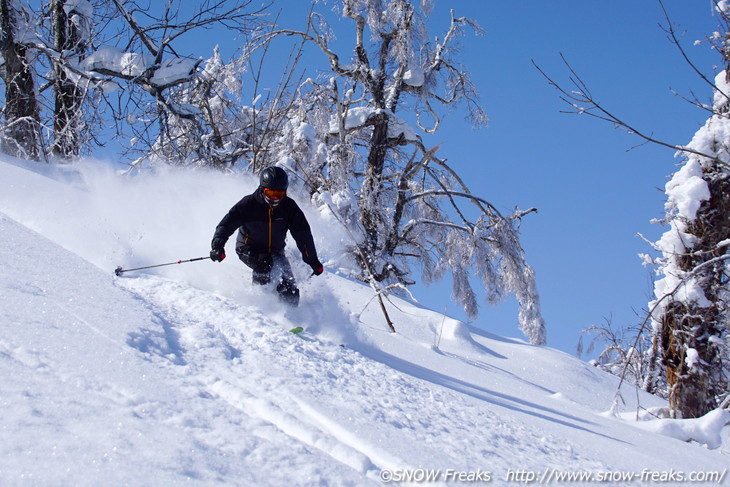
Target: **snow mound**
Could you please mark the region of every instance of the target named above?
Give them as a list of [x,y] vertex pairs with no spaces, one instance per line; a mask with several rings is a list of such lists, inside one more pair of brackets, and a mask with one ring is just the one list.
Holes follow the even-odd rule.
[[677,419],[658,419],[650,421],[636,423],[640,428],[687,442],[693,441],[706,446],[711,449],[717,449],[721,447],[723,443],[722,431],[725,426],[730,425],[730,411],[723,409],[717,409],[708,413],[701,418],[676,420]]

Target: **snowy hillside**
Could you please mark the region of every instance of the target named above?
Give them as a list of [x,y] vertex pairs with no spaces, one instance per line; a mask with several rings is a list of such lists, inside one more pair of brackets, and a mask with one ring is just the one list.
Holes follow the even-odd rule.
[[[256,183],[219,174],[167,172],[139,179],[121,178],[96,166],[59,167],[0,160],[0,451],[0,485],[218,485],[225,486],[368,485],[433,476],[431,485],[542,483],[588,485],[607,478],[617,485],[641,485],[662,479],[680,485],[691,476],[712,485],[729,483],[730,428],[720,429],[730,414],[695,423],[699,437],[716,448],[674,439],[688,430],[667,421],[633,421],[637,398],[645,409],[664,405],[661,400],[625,387],[624,420],[608,414],[618,379],[556,350],[490,334],[397,299],[390,309],[398,334],[389,334],[369,288],[336,275],[341,242],[336,224],[306,208],[328,273],[310,279],[303,263],[295,267],[303,293],[300,309],[288,309],[264,291],[251,288],[249,272],[233,257],[220,264],[203,261],[114,277],[115,266],[135,267],[207,255],[213,229],[226,210]],[[302,337],[287,332],[296,325],[306,328]],[[661,429],[673,433],[671,438],[651,432]],[[591,475],[580,480],[562,475]]]

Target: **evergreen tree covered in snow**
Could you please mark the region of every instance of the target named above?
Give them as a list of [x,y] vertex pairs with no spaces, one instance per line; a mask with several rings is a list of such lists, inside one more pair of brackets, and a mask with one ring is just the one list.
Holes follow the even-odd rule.
[[490,302],[498,302],[509,293],[515,295],[520,305],[519,326],[533,344],[545,343],[545,331],[532,269],[527,264],[519,240],[518,227],[522,217],[535,209],[503,215],[488,201],[471,193],[461,176],[437,154],[439,147],[427,148],[423,137],[438,130],[441,107],[458,103],[476,126],[487,123],[468,72],[456,62],[457,40],[469,28],[480,31],[474,22],[451,13],[444,35],[430,42],[425,20],[430,8],[429,2],[421,2],[420,8],[410,0],[345,0],[336,4],[342,23],[354,31],[352,51],[341,53],[333,46],[332,28],[319,14],[311,13],[307,32],[280,30],[274,34],[296,35],[316,45],[330,63],[331,75],[322,79],[308,79],[299,87],[296,105],[281,133],[280,160],[298,173],[307,184],[316,201],[336,213],[353,235],[352,255],[359,265],[361,279],[396,289],[414,284],[414,265],[427,283],[450,273],[453,278],[453,297],[473,317],[479,308],[472,278],[481,280]]
[[[669,228],[655,245],[662,255],[657,261],[659,278],[655,283],[655,299],[650,305],[653,328],[654,358],[661,365],[654,370],[666,372],[666,377],[648,377],[649,382],[666,379],[670,406],[684,417],[699,417],[718,406],[728,394],[730,383],[730,298],[728,287],[730,267],[730,70],[726,69],[716,76],[714,84],[714,100],[711,116],[686,147],[684,163],[666,185],[667,198],[665,223]],[[730,30],[725,29],[725,38],[718,38],[718,50],[724,54],[726,66],[730,60]],[[720,2],[717,7],[727,28],[728,2]]]

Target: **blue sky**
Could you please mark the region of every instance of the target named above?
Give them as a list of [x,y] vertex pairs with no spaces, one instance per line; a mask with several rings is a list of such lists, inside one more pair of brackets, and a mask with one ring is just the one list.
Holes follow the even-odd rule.
[[[487,0],[441,1],[430,17],[431,35],[442,35],[449,24],[449,9],[476,20],[487,33],[463,38],[461,59],[469,69],[491,123],[487,128],[473,131],[458,110],[447,114],[438,133],[425,140],[430,145],[443,144],[440,153],[469,183],[473,192],[491,201],[499,210],[537,207],[540,213],[527,216],[521,228],[523,245],[537,278],[550,346],[574,353],[580,329],[610,319],[616,327],[637,325],[651,293],[652,272],[643,266],[637,254],[651,250],[637,233],[656,241],[663,229],[649,220],[663,216],[663,186],[679,161],[670,149],[647,145],[632,149],[642,140],[589,117],[559,113],[568,107],[532,64],[533,60],[552,77],[567,86],[569,74],[560,57],[561,52],[606,107],[640,129],[673,144],[686,144],[708,115],[671,92],[711,100],[710,88],[689,68],[659,25],[665,22],[658,0],[597,2],[580,0],[511,2]],[[684,45],[701,70],[710,76],[721,57],[706,45],[692,46],[718,27],[711,1],[664,0],[665,7],[684,38]],[[507,336],[519,336],[515,303],[509,302],[493,308],[485,303],[474,325]],[[448,299],[451,284],[447,278],[442,284],[415,288],[416,297],[429,308],[463,319],[463,312]],[[286,27],[301,27],[306,17],[308,2],[279,2],[285,6],[279,22]],[[309,76],[327,67],[323,55],[307,58]],[[352,36],[349,19],[333,26],[343,41]],[[234,51],[236,44],[216,35],[204,40],[210,43],[221,42],[224,53]],[[197,36],[192,54],[207,57],[203,40]]]

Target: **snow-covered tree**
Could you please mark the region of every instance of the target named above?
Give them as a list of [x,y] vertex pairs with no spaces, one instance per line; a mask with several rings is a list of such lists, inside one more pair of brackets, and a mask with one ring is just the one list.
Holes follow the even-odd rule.
[[715,35],[710,41],[723,56],[725,68],[711,82],[714,94],[710,118],[681,152],[685,161],[666,185],[667,202],[664,223],[669,228],[654,246],[662,255],[657,261],[659,278],[655,283],[655,300],[650,305],[656,357],[665,368],[670,407],[684,417],[700,417],[721,404],[730,390],[730,264],[730,2],[722,1],[715,5],[722,21],[724,35]]
[[[240,161],[245,168],[255,172],[278,162],[278,153],[284,150],[287,127],[292,126],[289,119],[293,104],[292,86],[297,62],[297,53],[301,54],[301,47],[295,47],[293,57],[277,72],[278,86],[264,86],[261,81],[267,70],[276,69],[268,65],[268,51],[272,38],[260,42],[252,42],[245,46],[240,55],[228,63],[223,60],[217,47],[212,57],[201,63],[201,69],[188,81],[169,90],[168,98],[174,110],[164,112],[164,129],[159,131],[148,155],[181,164],[206,165],[222,169],[231,168]],[[249,82],[245,91],[250,105],[245,104],[243,98],[244,80]]]
[[519,240],[518,227],[522,217],[535,209],[502,215],[486,200],[472,193],[454,168],[437,155],[438,147],[427,147],[423,138],[439,128],[441,108],[452,104],[462,106],[477,127],[487,121],[468,73],[455,59],[458,38],[469,28],[480,32],[474,21],[451,14],[442,37],[430,40],[425,21],[431,3],[406,0],[346,0],[335,3],[342,20],[354,31],[352,51],[343,55],[334,47],[330,29],[322,15],[311,13],[307,32],[281,29],[274,34],[299,36],[316,45],[328,60],[331,73],[322,79],[309,79],[299,88],[297,112],[291,112],[289,132],[283,131],[287,145],[281,156],[306,180],[317,201],[338,213],[342,221],[348,223],[355,242],[352,253],[359,264],[360,278],[393,287],[406,287],[414,282],[413,267],[418,266],[426,283],[450,273],[453,278],[453,296],[472,317],[479,309],[471,278],[481,279],[490,302],[497,302],[507,294],[515,294],[520,306],[519,326],[532,343],[545,343],[545,331],[532,269],[527,264]]
[[[670,406],[681,413],[683,417],[700,417],[718,405],[728,390],[728,354],[730,350],[728,339],[728,249],[730,245],[730,182],[727,165],[728,138],[719,131],[729,128],[727,116],[713,115],[688,146],[707,154],[714,154],[715,158],[693,155],[687,158],[682,168],[675,174],[667,185],[667,214],[665,221],[669,228],[654,246],[663,254],[658,260],[660,277],[655,283],[656,301],[650,303],[656,356],[665,367]],[[724,84],[725,73],[720,73]]]
[[82,107],[89,84],[70,70],[69,65],[78,65],[89,47],[92,39],[94,20],[94,8],[88,0],[51,0],[51,9],[53,45],[57,57],[53,65],[54,80],[53,78],[55,100],[53,122],[54,132],[52,153],[60,158],[73,158],[79,156],[81,149],[85,119]]
[[[220,26],[245,34],[255,25],[256,12],[249,10],[252,1],[206,0],[192,4],[180,1],[170,1],[152,10],[132,0],[112,0],[115,10],[123,21],[128,35],[123,49],[111,47],[96,51],[81,63],[81,69],[90,75],[99,86],[118,84],[125,90],[124,101],[117,115],[131,135],[129,149],[141,155],[139,160],[153,157],[177,164],[195,164],[220,165],[223,161],[238,158],[235,146],[237,133],[228,134],[221,118],[222,111],[229,110],[232,118],[241,117],[235,102],[240,93],[230,93],[230,69],[240,69],[240,63],[235,61],[224,68],[217,52],[208,61],[207,73],[198,71],[204,59],[180,56],[174,47],[178,38],[194,31]],[[230,135],[233,141],[223,140]]]
[[4,119],[0,143],[0,150],[13,156],[30,159],[38,159],[41,152],[41,141],[39,111],[36,95],[37,89],[33,65],[35,54],[32,48],[28,46],[28,40],[32,38],[34,31],[33,17],[29,9],[19,0],[0,0],[0,58],[2,79],[5,85],[5,103],[2,113]]
[[[209,77],[198,78],[198,68],[203,59],[180,56],[174,47],[181,36],[219,26],[245,34],[257,23],[255,11],[249,9],[251,1],[207,0],[192,3],[175,0],[153,5],[139,4],[133,0],[41,0],[27,4],[20,0],[4,0],[0,6],[3,25],[1,61],[5,93],[3,149],[15,155],[36,159],[51,153],[61,159],[77,157],[85,145],[105,142],[96,139],[95,122],[106,116],[104,126],[114,125],[119,140],[131,140],[134,147],[149,157],[152,146],[158,156],[167,154],[176,159],[191,146],[210,149],[204,156],[217,155],[222,136],[206,126],[216,108],[210,105],[221,99],[218,91],[198,107],[184,101],[194,91],[200,102],[200,92],[215,82],[220,86],[228,82]],[[193,142],[182,147],[175,146],[182,128]]]
[[[224,167],[233,166],[238,158],[245,154],[252,129],[252,110],[240,103],[241,91],[242,59],[233,60],[230,64],[223,62],[216,47],[213,57],[202,63],[199,71],[183,83],[169,89],[166,95],[165,109],[161,110],[157,104],[148,103],[149,113],[136,115],[145,118],[159,118],[160,130],[148,146],[143,146],[143,157],[150,157],[167,161],[173,164],[184,165]],[[133,124],[131,130],[148,130],[144,124]],[[138,132],[137,136],[141,137],[143,132]]]
[[[90,121],[96,118],[95,106],[83,113],[90,99],[89,80],[79,70],[79,65],[87,49],[94,40],[94,26],[97,22],[103,24],[107,20],[89,0],[50,0],[24,3],[19,0],[5,2],[3,34],[4,59],[13,61],[4,63],[5,98],[4,143],[5,151],[21,157],[39,159],[51,154],[62,159],[77,157],[84,144],[93,138]],[[97,4],[102,4],[102,0],[92,0]]]

